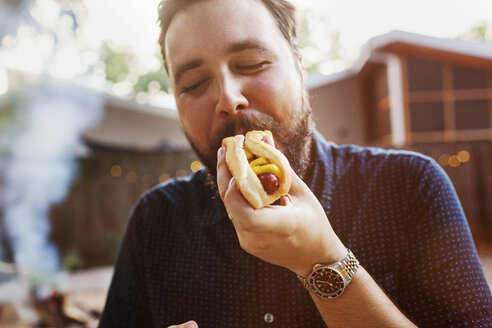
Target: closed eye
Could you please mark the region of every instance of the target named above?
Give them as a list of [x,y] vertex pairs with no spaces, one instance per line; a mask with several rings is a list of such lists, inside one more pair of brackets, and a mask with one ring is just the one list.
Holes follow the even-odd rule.
[[203,79],[191,85],[187,86],[184,87],[183,90],[184,93],[188,93],[193,91],[198,88],[205,83],[206,79]]
[[270,63],[266,61],[263,61],[261,62],[249,65],[239,65],[236,67],[240,70],[245,71],[254,71],[252,72],[259,70],[263,68]]

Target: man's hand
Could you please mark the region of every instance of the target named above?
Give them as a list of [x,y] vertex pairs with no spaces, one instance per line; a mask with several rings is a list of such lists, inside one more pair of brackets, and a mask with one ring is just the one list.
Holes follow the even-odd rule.
[[245,200],[236,185],[235,179],[232,177],[225,160],[225,148],[223,147],[218,151],[217,174],[218,190],[236,230],[241,247],[249,253],[267,262],[285,267],[305,277],[310,273],[313,264],[318,263],[336,262],[344,258],[347,254],[346,249],[333,230],[321,205],[312,192],[296,174],[292,171],[292,184],[288,195],[282,197],[280,206],[270,205],[260,209],[256,210]]
[[170,326],[167,328],[199,328],[196,322],[194,321],[189,321],[183,324],[177,325],[175,325]]

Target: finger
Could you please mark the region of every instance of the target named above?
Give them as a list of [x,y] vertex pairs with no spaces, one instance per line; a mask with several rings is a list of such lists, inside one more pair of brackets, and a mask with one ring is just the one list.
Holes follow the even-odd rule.
[[217,160],[217,185],[220,196],[223,201],[224,197],[231,180],[232,176],[230,172],[225,159],[226,147],[222,147],[218,149]]
[[190,321],[186,323],[183,326],[183,328],[199,328],[197,323],[194,321]]
[[275,147],[274,141],[272,137],[268,134],[265,134],[262,139],[264,142],[272,146],[273,147]]
[[282,196],[280,199],[280,205],[283,206],[287,206],[291,204],[292,204],[292,198],[290,194],[289,194]]
[[169,328],[199,328],[197,323],[196,322],[192,320],[193,321],[189,321],[183,324],[177,325],[173,325],[167,327]]
[[244,197],[237,186],[236,181],[233,176],[229,181],[228,185],[223,195],[223,201],[227,211],[229,214],[231,216],[239,218],[248,216],[254,209]]
[[[220,196],[223,201],[230,218],[235,217],[237,213],[241,213],[244,212],[244,208],[253,210],[252,209],[251,205],[247,202],[240,192],[235,180],[228,168],[227,164],[225,159],[226,147],[221,147],[218,152],[217,157],[217,185],[219,192]],[[234,209],[230,210],[232,206]]]

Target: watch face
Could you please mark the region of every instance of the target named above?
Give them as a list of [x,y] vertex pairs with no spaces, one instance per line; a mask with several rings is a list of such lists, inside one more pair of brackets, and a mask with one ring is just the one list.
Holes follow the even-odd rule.
[[333,298],[339,296],[343,292],[345,285],[342,275],[337,271],[331,268],[327,267],[322,267],[315,270],[311,275],[308,280],[309,284],[313,289],[313,291],[316,295],[327,298]]

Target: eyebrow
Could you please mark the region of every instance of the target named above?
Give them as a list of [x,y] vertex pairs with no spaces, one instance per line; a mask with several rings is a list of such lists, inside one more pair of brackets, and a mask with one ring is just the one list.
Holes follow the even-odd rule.
[[[247,39],[242,41],[236,42],[228,46],[225,53],[230,54],[240,52],[246,50],[258,50],[264,52],[269,52],[268,47],[261,42],[251,39]],[[177,67],[175,75],[175,84],[177,85],[186,71],[202,66],[204,63],[204,61],[199,59],[195,59]]]
[[229,54],[246,50],[252,50],[269,51],[267,46],[263,43],[256,40],[248,39],[242,41],[233,43],[227,49],[225,54]]

